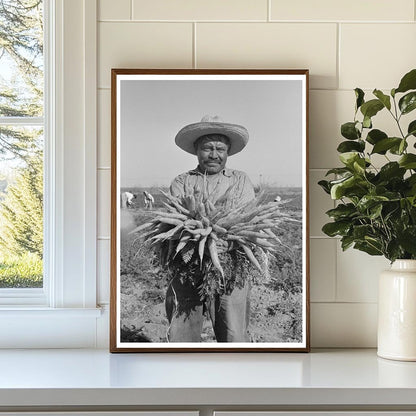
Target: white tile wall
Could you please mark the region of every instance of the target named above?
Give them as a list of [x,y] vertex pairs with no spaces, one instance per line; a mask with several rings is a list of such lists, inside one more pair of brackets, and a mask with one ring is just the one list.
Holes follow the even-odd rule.
[[106,168],[111,167],[111,89],[98,90],[97,108],[98,114],[98,123],[97,130],[100,139],[97,144],[97,166],[100,168]]
[[[331,0],[281,0],[237,1],[203,0],[191,2],[183,0],[157,0],[150,2],[142,0],[99,0],[98,47],[98,118],[99,141],[98,150],[98,237],[98,300],[105,305],[109,299],[110,170],[106,169],[110,166],[110,71],[111,67],[190,68],[309,68],[311,79],[310,104],[310,169],[311,329],[312,347],[372,347],[376,345],[377,309],[377,274],[388,265],[388,261],[351,250],[341,253],[339,240],[326,237],[321,231],[321,227],[328,219],[324,212],[335,205],[317,184],[327,169],[338,164],[336,147],[340,139],[340,125],[354,118],[354,87],[361,87],[369,96],[374,88],[388,90],[397,85],[402,75],[416,65],[415,0],[340,0],[335,2]],[[374,127],[393,133],[393,123],[386,112],[374,118]],[[107,344],[105,327],[100,329],[99,344]],[[409,120],[403,119],[405,129]]]
[[310,242],[310,298],[312,302],[334,302],[336,298],[336,256],[338,240],[334,239],[320,238],[312,238]]
[[340,21],[350,20],[359,21],[413,21],[414,0],[368,0],[364,1],[360,0],[316,0],[312,1],[308,0],[271,0],[271,18],[274,20],[294,20],[321,21],[319,20]]
[[310,168],[329,168],[341,165],[336,149],[338,145],[342,140],[340,132],[340,125],[344,122],[349,121],[353,121],[354,115],[354,99],[355,95],[353,91],[319,90],[312,90],[310,93],[310,117],[309,130],[310,134],[309,139],[310,143],[309,150],[309,158]]
[[99,0],[98,5],[98,20],[130,20],[131,16],[131,0],[116,0],[118,1],[110,0]]
[[377,302],[378,288],[378,276],[380,272],[388,268],[390,263],[383,256],[371,256],[361,251],[349,249],[343,252],[339,243],[337,246],[337,269],[336,273],[337,279],[337,285],[336,300],[340,302]]
[[111,201],[111,188],[110,184],[111,180],[111,171],[108,169],[99,169],[97,176],[98,201],[97,205],[98,237],[103,238],[110,238],[110,223]]
[[341,24],[340,29],[340,87],[350,89],[358,86],[372,90],[376,88],[389,90],[394,87],[398,86],[401,76],[416,66],[416,24],[378,24]]
[[[336,88],[336,63],[337,27],[333,23],[319,24],[255,23],[202,23],[197,25],[196,32],[196,60],[198,68],[310,68],[310,80],[312,88]],[[316,52],[316,45],[319,45],[319,58]]]
[[108,303],[110,296],[110,278],[109,280],[110,272],[110,239],[101,239],[97,241],[97,273],[98,277],[97,288],[97,298],[99,304],[104,304]]
[[192,23],[164,23],[100,22],[99,27],[98,64],[98,85],[102,88],[110,88],[111,68],[192,68],[192,44],[193,40]]
[[133,19],[138,20],[197,20],[201,21],[212,20],[246,20],[250,21],[255,20],[267,21],[268,0],[227,0],[226,2],[222,0],[201,0],[197,1],[181,0],[154,0],[150,1],[146,0],[133,0]]
[[377,304],[355,303],[311,303],[311,344],[315,347],[349,347],[353,348],[362,347],[373,347],[376,345],[377,331]]

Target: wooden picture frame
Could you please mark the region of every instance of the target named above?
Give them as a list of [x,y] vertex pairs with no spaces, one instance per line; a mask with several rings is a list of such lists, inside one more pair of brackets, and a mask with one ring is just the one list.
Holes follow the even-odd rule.
[[[112,154],[111,159],[111,260],[110,352],[308,352],[310,348],[309,317],[308,100],[308,70],[193,70],[113,69],[111,89]],[[221,135],[194,141],[199,137],[212,133]]]

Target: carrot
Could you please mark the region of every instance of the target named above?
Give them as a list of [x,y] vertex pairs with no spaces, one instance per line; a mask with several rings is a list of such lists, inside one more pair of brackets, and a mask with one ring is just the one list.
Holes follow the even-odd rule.
[[178,220],[173,218],[159,218],[158,221],[165,224],[175,225],[177,226],[182,225],[183,227],[183,221]]
[[176,248],[175,252],[175,256],[184,248],[188,241],[191,237],[189,234],[184,236],[183,236],[180,241]]
[[177,226],[164,233],[158,234],[152,237],[150,240],[155,240],[155,242],[157,242],[161,240],[172,239],[178,231],[180,231],[183,227],[183,225],[177,225]]
[[202,222],[198,220],[189,219],[184,222],[185,227],[194,227],[203,228],[203,226]]
[[210,214],[212,215],[216,213],[217,211],[217,209],[210,199],[209,198],[206,202],[206,203],[208,206],[210,210]]
[[200,267],[202,271],[203,259],[205,247],[205,244],[207,240],[207,238],[209,237],[205,236],[199,241],[198,249],[198,253],[200,258]]
[[195,199],[194,195],[190,195],[189,198],[189,203],[188,208],[190,212],[194,212],[195,210]]
[[210,233],[211,238],[216,241],[220,240],[219,239],[215,232],[214,231]]
[[180,220],[187,220],[188,218],[188,217],[184,215],[177,212],[175,213],[171,213],[159,211],[153,211],[152,214],[156,216],[160,216],[155,218],[156,220],[160,218],[158,217],[167,218],[172,218]]
[[213,266],[219,271],[223,279],[224,279],[224,272],[219,260],[217,248],[216,243],[212,238],[208,238],[208,248],[212,262]]
[[200,228],[196,229],[187,229],[187,233],[188,232],[193,235],[197,235],[197,234],[201,235],[205,230],[205,228]]
[[200,217],[206,217],[207,215],[204,204],[202,202],[198,204],[197,209],[198,213],[202,216]]
[[243,249],[247,257],[258,270],[262,273],[263,273],[263,271],[257,259],[254,255],[252,251],[247,245],[243,244],[241,244],[241,246]]
[[266,234],[254,231],[242,230],[244,231],[237,232],[236,235],[243,236],[243,237],[248,236],[246,237],[263,238],[272,238],[272,237]]
[[214,231],[218,233],[223,234],[227,233],[227,230],[224,228],[216,224],[213,224],[212,227]]
[[235,235],[231,234],[227,234],[226,239],[232,241],[236,241],[241,243],[245,243],[246,242],[242,237]]
[[141,231],[150,227],[154,224],[150,222],[146,223],[145,223],[137,227],[133,230],[128,233],[129,234],[131,234]]

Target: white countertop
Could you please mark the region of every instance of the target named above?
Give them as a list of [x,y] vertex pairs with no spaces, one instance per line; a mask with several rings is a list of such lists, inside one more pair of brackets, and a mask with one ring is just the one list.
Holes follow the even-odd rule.
[[31,406],[85,406],[90,405],[113,406],[192,405],[309,405],[313,404],[326,405],[416,405],[416,363],[397,362],[378,358],[375,350],[316,350],[310,353],[159,353],[111,354],[104,350],[0,350],[0,407]]

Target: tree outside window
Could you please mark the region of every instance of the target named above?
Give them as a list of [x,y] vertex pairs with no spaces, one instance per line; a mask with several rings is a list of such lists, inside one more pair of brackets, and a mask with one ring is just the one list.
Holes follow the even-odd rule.
[[39,0],[0,0],[0,288],[26,288],[43,287],[43,189],[44,105],[43,94],[44,89],[43,18],[43,2]]

